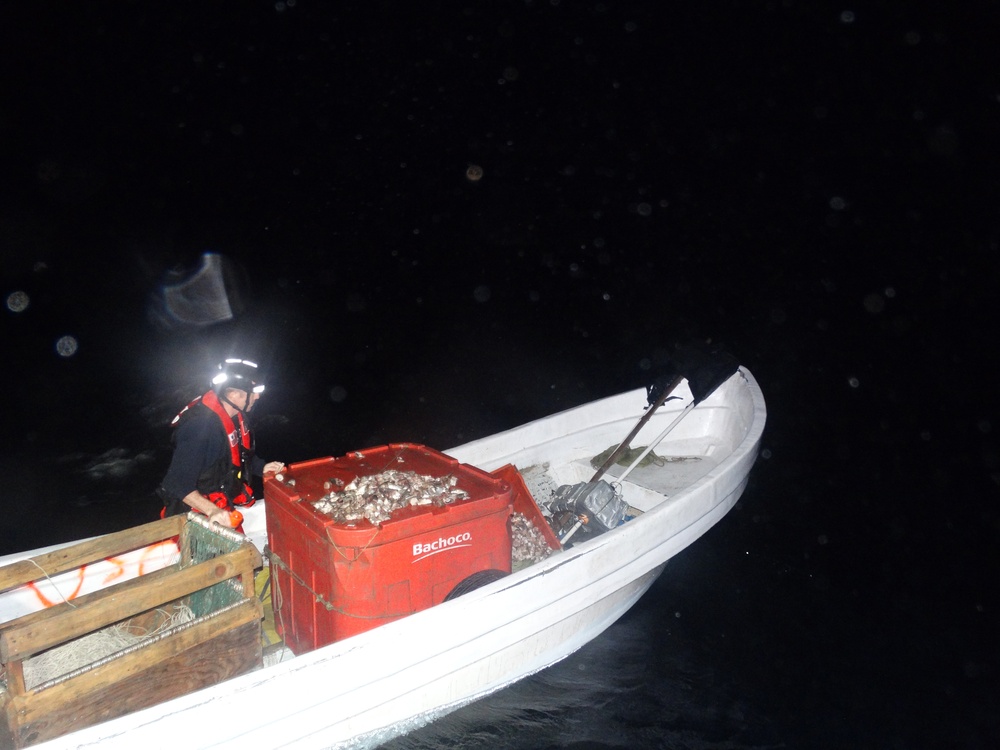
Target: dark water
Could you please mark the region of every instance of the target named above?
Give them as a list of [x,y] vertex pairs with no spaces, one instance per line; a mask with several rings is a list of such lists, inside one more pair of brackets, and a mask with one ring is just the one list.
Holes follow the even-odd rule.
[[1000,92],[989,19],[971,11],[895,1],[875,8],[787,2],[685,4],[534,2],[395,4],[295,3],[119,5],[26,3],[3,8],[6,104],[0,117],[5,160],[0,216],[4,422],[0,461],[5,481],[0,553],[128,527],[155,516],[153,490],[169,459],[167,421],[203,387],[209,366],[230,353],[258,358],[270,372],[257,423],[260,454],[290,462],[404,439],[445,448],[648,380],[676,343],[711,340],[733,351],[760,381],[770,408],[763,450],[744,498],[722,523],[672,562],[649,594],[605,635],[560,665],[393,743],[393,747],[990,748],[997,746],[1000,462],[994,358]]

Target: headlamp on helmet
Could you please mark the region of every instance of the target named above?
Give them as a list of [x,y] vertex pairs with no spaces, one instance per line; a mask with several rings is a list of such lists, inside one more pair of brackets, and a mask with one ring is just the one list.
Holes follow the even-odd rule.
[[257,382],[258,372],[258,365],[252,361],[236,358],[229,358],[218,366],[219,371],[212,379],[212,387],[218,394],[228,388],[235,388],[250,393],[262,394],[265,388],[264,384]]

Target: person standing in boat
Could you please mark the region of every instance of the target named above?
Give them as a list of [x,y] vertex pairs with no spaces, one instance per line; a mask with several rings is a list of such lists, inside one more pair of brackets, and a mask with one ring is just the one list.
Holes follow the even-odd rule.
[[165,503],[160,517],[180,514],[192,509],[205,515],[212,521],[223,526],[234,527],[230,514],[235,508],[252,506],[255,502],[250,477],[282,471],[285,467],[282,462],[265,462],[255,454],[253,437],[248,425],[248,415],[265,388],[259,380],[257,363],[233,357],[220,364],[210,390],[187,405],[173,420],[176,430],[173,436],[174,451],[170,465],[156,493]]

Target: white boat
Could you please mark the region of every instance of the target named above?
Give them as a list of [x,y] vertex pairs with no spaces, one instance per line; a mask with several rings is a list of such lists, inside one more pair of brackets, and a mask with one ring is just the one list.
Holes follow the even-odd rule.
[[[610,626],[644,594],[671,558],[700,537],[733,507],[745,488],[758,451],[766,416],[764,398],[753,376],[742,367],[700,400],[684,379],[643,425],[631,444],[652,447],[657,461],[629,469],[619,488],[634,517],[603,534],[581,534],[574,545],[467,594],[359,634],[239,676],[213,686],[33,746],[40,748],[309,748],[374,747],[564,659]],[[593,457],[619,443],[647,410],[647,391],[639,389],[586,404],[443,452],[462,462],[489,472],[511,463],[520,470],[541,467],[552,486],[587,482],[594,476]],[[261,550],[267,542],[262,502],[247,513],[246,533]],[[0,621],[18,614],[14,601],[0,598]],[[618,464],[608,471],[613,484],[626,469]],[[35,553],[0,558],[3,565]]]

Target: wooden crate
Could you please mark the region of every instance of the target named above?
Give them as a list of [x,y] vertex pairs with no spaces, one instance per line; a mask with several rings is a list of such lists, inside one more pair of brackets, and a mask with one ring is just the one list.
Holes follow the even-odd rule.
[[[247,539],[233,550],[199,563],[183,556],[176,564],[18,618],[0,626],[0,661],[8,686],[0,699],[0,739],[0,747],[22,748],[206,687],[261,666],[261,606],[254,589],[254,572],[262,563],[259,552]],[[35,655],[122,621],[148,621],[164,608],[187,602],[213,585],[238,577],[242,587],[242,598],[237,588],[233,603],[149,639],[141,645],[100,660],[55,679],[33,686],[25,684],[24,661]],[[0,568],[0,592],[40,579],[42,569],[49,577],[178,536],[184,551],[188,525],[196,522],[180,515],[63,548]]]

